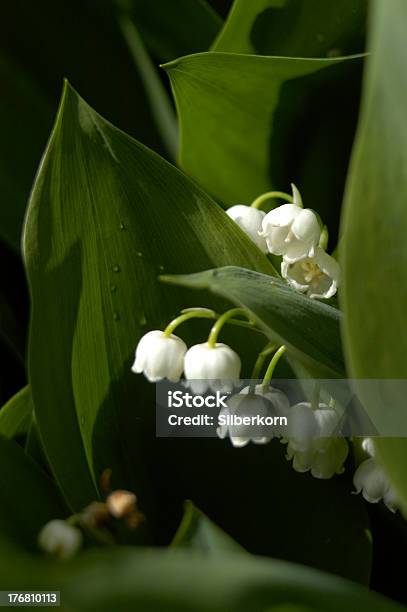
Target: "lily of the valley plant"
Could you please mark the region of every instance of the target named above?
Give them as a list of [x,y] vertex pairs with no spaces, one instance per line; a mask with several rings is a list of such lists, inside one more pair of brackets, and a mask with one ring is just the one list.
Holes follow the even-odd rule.
[[[292,289],[306,294],[313,299],[331,299],[338,289],[340,277],[339,265],[335,258],[327,253],[328,229],[322,225],[316,213],[303,207],[302,197],[297,187],[292,184],[292,195],[282,192],[271,192],[260,195],[250,206],[239,204],[228,209],[227,213],[263,252],[281,257],[281,275]],[[286,458],[297,472],[310,472],[314,478],[329,479],[344,472],[344,465],[349,453],[349,444],[345,438],[334,436],[340,419],[334,408],[318,401],[313,403],[302,402],[290,407],[288,397],[271,385],[272,374],[286,349],[283,345],[277,350],[268,344],[259,356],[253,371],[253,377],[258,375],[267,356],[273,354],[262,383],[242,390],[228,400],[228,407],[222,409],[221,414],[236,414],[243,415],[258,414],[259,400],[263,400],[264,411],[289,416],[293,433],[289,438],[284,437],[278,427],[254,435],[245,427],[218,427],[217,434],[221,439],[229,437],[234,448],[242,448],[251,441],[255,444],[265,444],[278,437],[286,447]],[[165,330],[153,330],[144,335],[138,344],[132,369],[134,373],[143,373],[151,383],[166,378],[173,382],[179,381],[183,373],[194,393],[204,393],[215,380],[230,390],[238,382],[241,370],[241,359],[236,351],[217,339],[224,324],[237,322],[232,317],[246,317],[248,329],[253,324],[249,314],[238,308],[227,311],[220,316],[207,308],[187,310],[170,323]],[[354,482],[357,494],[361,492],[367,501],[375,503],[383,499],[388,508],[394,511],[397,507],[397,499],[382,469],[371,456],[360,464],[355,473]],[[178,326],[192,318],[216,319],[207,341],[188,348],[182,339],[173,333]],[[266,213],[258,209],[270,200],[277,198],[284,199],[288,202],[276,207]]]

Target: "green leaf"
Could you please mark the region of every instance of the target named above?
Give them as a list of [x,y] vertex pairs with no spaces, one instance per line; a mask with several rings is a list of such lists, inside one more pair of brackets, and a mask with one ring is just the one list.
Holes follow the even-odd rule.
[[150,0],[118,0],[117,2],[122,10],[132,19],[151,53],[162,62],[169,61],[177,57],[196,52],[207,51],[221,27],[222,23],[221,19],[206,0],[177,0],[176,5],[165,0],[155,0],[153,11]]
[[7,439],[0,435],[0,531],[13,541],[18,542],[31,549],[35,549],[38,532],[45,523],[54,518],[63,518],[67,513],[55,485],[29,457],[25,454],[23,449],[15,442]]
[[190,501],[186,501],[184,507],[184,513],[182,521],[172,542],[172,547],[193,549],[195,551],[212,555],[229,552],[244,552],[243,548],[215,524]]
[[8,562],[1,565],[0,575],[4,588],[13,589],[21,588],[34,590],[40,588],[60,590],[64,606],[72,610],[97,611],[113,610],[120,612],[136,609],[145,612],[203,612],[282,611],[342,612],[347,609],[374,612],[401,612],[405,607],[354,583],[298,565],[245,555],[229,555],[210,557],[191,555],[189,551],[175,550],[170,551],[123,548],[84,553],[72,563],[51,567],[40,561],[35,562],[12,553],[8,555]]
[[334,4],[321,0],[250,0],[235,0],[229,15],[212,48],[213,51],[301,57],[319,57],[345,55],[362,52],[364,48],[364,36],[367,0],[336,0]]
[[0,190],[1,194],[0,213],[0,237],[16,251],[20,250],[22,224],[29,193],[34,177],[52,122],[52,108],[48,100],[27,75],[7,59],[0,55],[0,87],[2,93],[0,97]]
[[280,57],[266,57],[228,53],[202,53],[181,58],[166,65],[177,105],[180,124],[180,145],[179,160],[181,167],[210,193],[227,205],[251,202],[256,196],[273,188],[287,191],[292,181],[300,188],[306,206],[316,209],[335,236],[338,213],[357,116],[361,61],[360,57],[329,59],[304,59]]
[[164,269],[184,273],[233,262],[270,273],[275,272],[267,259],[210,198],[178,170],[104,120],[83,101],[70,86],[66,85],[54,130],[32,193],[26,225],[24,249],[32,302],[32,312],[29,354],[30,382],[39,431],[46,455],[64,495],[73,508],[79,509],[97,496],[98,481],[103,468],[113,468],[113,486],[136,490],[142,509],[149,505],[147,489],[153,487],[147,468],[154,447],[153,418],[154,387],[130,371],[135,347],[141,335],[154,328],[161,328],[182,308],[193,305],[187,292],[163,286],[156,278]]
[[[407,245],[405,238],[407,223],[407,127],[404,117],[407,104],[407,81],[404,24],[407,18],[407,4],[402,0],[391,2],[374,2],[371,24],[371,57],[368,64],[361,115],[346,196],[342,229],[341,260],[343,271],[342,303],[344,310],[344,338],[347,362],[351,375],[356,378],[407,379],[407,328],[405,322],[407,298]],[[407,460],[407,440],[394,439],[379,441],[380,454],[390,478],[401,497],[405,511],[407,511],[407,481],[405,475]],[[380,410],[391,418],[392,410],[396,416],[405,404],[405,397],[399,397],[392,385],[384,385],[382,394],[366,398],[365,409],[374,413]],[[360,391],[362,402],[365,394],[361,387]]]
[[286,345],[289,355],[302,364],[317,377],[324,378],[332,376],[343,377],[345,372],[341,347],[340,328],[340,311],[317,300],[311,299],[288,287],[284,282],[266,275],[235,267],[227,267],[186,276],[165,276],[161,278],[166,281],[197,289],[209,289],[215,293],[229,299],[235,303],[246,308],[271,339]]
[[119,23],[130,52],[137,67],[151,106],[151,111],[153,115],[163,142],[169,154],[171,160],[175,160],[177,151],[178,132],[178,128],[174,110],[168,94],[157,72],[156,68],[144,46],[143,42],[136,28],[130,19],[125,16],[119,17]]
[[19,436],[27,434],[31,423],[32,413],[33,409],[29,387],[27,386],[20,391],[9,400],[0,410],[0,434],[5,437],[10,439]]

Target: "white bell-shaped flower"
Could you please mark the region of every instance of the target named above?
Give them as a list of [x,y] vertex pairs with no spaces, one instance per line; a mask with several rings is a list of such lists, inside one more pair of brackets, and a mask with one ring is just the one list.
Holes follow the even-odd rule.
[[371,457],[361,462],[354,474],[353,482],[357,493],[361,492],[365,500],[371,503],[377,503],[382,500],[389,509],[394,512],[399,508],[399,500],[394,490],[391,486],[387,476],[382,468],[373,457]]
[[[285,417],[289,408],[289,401],[285,394],[279,390],[269,387],[265,391],[261,384],[255,386],[254,393],[250,393],[250,387],[245,387],[237,394],[232,396],[227,402],[227,408],[222,408],[218,418],[224,417],[226,418],[235,417],[270,417],[275,421],[276,417]],[[257,424],[221,424],[217,429],[217,436],[223,439],[229,436],[233,446],[240,448],[245,446],[251,441],[256,444],[263,444],[267,443],[274,437],[281,435],[281,429],[280,420],[277,424],[269,425],[261,423]]]
[[335,474],[341,474],[344,470],[343,466],[348,454],[348,444],[346,439],[334,436],[340,419],[334,410],[321,402],[316,410],[307,402],[302,402],[290,408],[288,412],[288,436],[281,441],[287,444],[286,458],[293,461],[293,468],[300,473],[310,471],[315,478],[324,479],[329,479]]
[[226,214],[237,223],[237,224],[249,237],[258,247],[262,252],[267,253],[267,246],[265,238],[261,237],[259,233],[262,227],[262,221],[265,216],[265,212],[249,206],[243,205],[236,205],[226,210]]
[[267,247],[270,253],[277,255],[282,255],[288,263],[293,263],[300,260],[314,255],[315,248],[319,241],[321,231],[318,220],[314,212],[309,209],[304,209],[295,204],[283,204],[267,213],[262,222],[262,230],[259,235],[266,240]]
[[140,340],[136,349],[135,360],[131,370],[136,373],[144,373],[147,379],[151,382],[155,382],[167,378],[173,382],[178,382],[184,368],[184,358],[188,348],[182,339],[173,334],[165,335],[163,331],[157,330],[153,330],[144,335]]
[[213,347],[207,342],[193,346],[186,352],[184,363],[184,371],[186,379],[190,381],[189,386],[195,393],[203,393],[209,388],[221,388],[225,391],[231,390],[240,378],[241,362],[239,355],[228,345],[221,343],[217,343]]
[[290,285],[299,291],[304,292],[311,298],[322,298],[327,299],[333,296],[336,292],[339,284],[340,270],[338,262],[319,247],[315,247],[313,257],[307,257],[294,263],[290,263],[284,258],[281,267],[281,271],[282,277],[286,279]]
[[63,520],[55,519],[47,523],[40,531],[38,537],[38,546],[44,551],[52,555],[62,559],[66,559],[75,555],[82,546],[83,539],[82,532],[77,528],[70,525]]

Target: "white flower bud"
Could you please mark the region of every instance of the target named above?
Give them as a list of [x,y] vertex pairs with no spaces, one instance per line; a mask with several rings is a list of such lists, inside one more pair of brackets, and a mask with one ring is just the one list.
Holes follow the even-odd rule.
[[190,386],[195,393],[203,393],[212,386],[214,382],[218,381],[223,390],[231,390],[240,378],[241,362],[239,355],[231,348],[225,344],[217,343],[213,348],[207,343],[202,343],[191,347],[186,353],[184,363],[184,370],[186,379],[191,381]]
[[267,247],[266,240],[258,234],[262,227],[262,221],[265,216],[265,212],[249,206],[243,205],[236,205],[226,210],[226,214],[246,233],[262,252],[267,253]]
[[294,204],[284,204],[268,212],[262,222],[262,230],[259,235],[265,238],[269,252],[276,255],[282,255],[288,263],[293,263],[302,259],[313,256],[315,248],[319,241],[321,230],[315,213],[309,209],[304,209]]
[[126,490],[116,490],[109,494],[106,500],[106,505],[109,511],[112,516],[119,519],[127,515],[136,510],[137,498],[135,494]]
[[394,513],[399,507],[399,500],[386,475],[383,469],[372,456],[360,464],[354,474],[353,482],[357,493],[361,492],[365,500],[371,503],[377,503],[383,499],[384,503]]
[[362,448],[370,457],[374,457],[375,453],[374,442],[372,438],[367,437],[363,439],[361,444]]
[[56,519],[47,523],[40,531],[38,537],[38,544],[41,549],[48,553],[61,559],[66,559],[75,555],[82,546],[83,537],[81,531],[77,528],[70,525],[65,521]]
[[[285,416],[289,407],[289,402],[285,394],[278,390],[271,387],[264,390],[262,385],[256,385],[254,393],[249,393],[249,387],[245,387],[237,394],[231,397],[227,402],[227,408],[222,409],[219,416],[230,417],[230,416],[251,417],[259,416],[270,417],[276,417]],[[242,424],[243,425],[222,425],[217,428],[217,434],[219,438],[224,439],[229,435],[232,445],[239,448],[245,446],[251,441],[256,444],[264,444],[269,442],[272,437],[281,435],[279,425],[266,426],[260,425],[255,427]]]
[[311,298],[322,298],[327,299],[331,297],[336,293],[339,283],[340,270],[338,262],[319,247],[315,247],[313,257],[307,257],[294,263],[290,263],[284,258],[281,267],[281,271],[282,277],[286,279],[290,285],[299,291],[304,292]]
[[341,474],[344,470],[343,466],[348,454],[348,444],[345,438],[335,437],[339,419],[335,411],[321,402],[318,408],[314,410],[309,402],[302,402],[290,408],[288,412],[288,437],[281,441],[287,444],[287,460],[293,460],[293,468],[300,473],[310,471],[315,478],[324,479],[329,479],[335,474]]
[[182,339],[173,334],[166,336],[163,331],[157,330],[149,332],[142,337],[139,342],[136,350],[134,363],[131,370],[136,373],[144,373],[147,379],[151,382],[156,382],[166,377],[173,382],[179,381],[181,375],[184,367],[184,357],[188,348]]

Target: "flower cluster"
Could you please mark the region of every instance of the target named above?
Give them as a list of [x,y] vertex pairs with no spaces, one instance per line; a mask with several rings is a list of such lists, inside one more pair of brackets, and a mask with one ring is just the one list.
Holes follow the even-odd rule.
[[136,373],[144,373],[149,382],[156,382],[166,378],[173,382],[178,382],[183,372],[187,380],[202,381],[202,386],[194,385],[194,392],[205,392],[207,385],[204,381],[211,380],[219,380],[224,382],[225,384],[239,380],[241,365],[240,357],[232,348],[223,343],[216,343],[212,346],[208,342],[195,345],[188,350],[182,339],[173,334],[168,335],[163,331],[155,330],[146,334],[140,341],[136,350],[135,360],[131,370]]
[[[282,257],[281,270],[282,277],[295,289],[306,294],[312,298],[327,299],[335,295],[339,284],[339,266],[336,260],[326,253],[327,229],[321,227],[317,215],[310,209],[303,209],[301,195],[296,187],[292,184],[293,196],[276,191],[265,194],[256,199],[251,206],[236,205],[228,209],[227,213],[264,253],[268,253]],[[281,197],[290,201],[266,213],[257,208],[267,200],[273,197]]]
[[[217,433],[220,438],[230,437],[232,445],[239,448],[245,446],[251,441],[256,444],[265,444],[273,438],[281,438],[281,443],[287,445],[286,459],[292,462],[294,470],[301,473],[310,471],[315,478],[328,479],[344,471],[344,463],[348,455],[349,449],[347,439],[335,435],[340,420],[336,411],[323,403],[318,403],[316,407],[307,402],[298,403],[290,407],[290,402],[284,393],[263,382],[252,389],[246,388],[230,398],[225,409],[221,410],[221,415],[236,415],[243,416],[264,415],[273,416],[276,425],[253,431],[253,427],[237,426],[219,427]],[[286,425],[281,426],[281,419],[275,417],[284,417]]]
[[225,318],[219,317],[212,329],[207,342],[194,345],[189,349],[182,339],[172,333],[175,328],[183,322],[191,318],[197,317],[213,319],[218,317],[215,312],[207,309],[198,308],[186,311],[169,324],[164,331],[158,330],[150,331],[141,338],[136,349],[132,371],[136,373],[143,373],[150,382],[156,382],[166,378],[173,382],[178,382],[183,372],[187,381],[191,381],[194,393],[204,393],[208,387],[208,381],[218,381],[225,386],[232,386],[240,379],[241,361],[239,356],[230,346],[216,341],[222,325],[227,321],[230,313],[234,313],[240,309],[228,311]]
[[[285,349],[269,342],[258,357],[251,377],[251,384],[229,397],[219,415],[217,434],[220,439],[229,438],[232,445],[237,448],[246,447],[249,443],[264,444],[277,437],[286,447],[286,459],[291,462],[294,470],[301,473],[308,472],[315,478],[326,479],[342,474],[350,450],[347,439],[338,434],[339,418],[334,399],[330,397],[328,405],[320,400],[320,389],[316,383],[313,402],[302,402],[292,405],[284,393],[270,384],[274,370]],[[220,315],[211,310],[203,308],[192,308],[183,311],[162,330],[149,331],[139,340],[132,369],[136,373],[143,373],[151,383],[166,379],[177,383],[184,373],[187,385],[196,394],[202,394],[218,385],[224,391],[231,391],[240,380],[241,362],[239,355],[229,346],[217,340],[224,323],[236,324],[260,331],[243,308],[234,308]],[[312,209],[303,208],[300,191],[292,184],[292,195],[279,192],[270,192],[258,197],[251,206],[237,205],[225,211],[253,241],[262,252],[281,257],[281,274],[290,286],[312,298],[327,299],[335,296],[339,283],[339,266],[335,258],[326,252],[328,232]],[[360,464],[354,475],[355,489],[368,501],[375,503],[382,500],[394,512],[399,502],[383,470],[375,459],[373,442],[367,438],[362,445],[370,457]],[[182,323],[192,318],[205,318],[215,320],[207,341],[189,347],[174,331]],[[288,201],[266,213],[258,208],[267,200],[278,197]],[[270,355],[271,360],[260,384],[258,384],[265,360]]]
[[[344,465],[349,453],[349,445],[347,439],[336,434],[339,428],[339,416],[332,401],[327,405],[319,400],[319,387],[313,402],[301,402],[291,406],[288,397],[280,390],[271,386],[271,380],[275,367],[286,349],[269,343],[258,356],[251,379],[257,381],[266,357],[273,355],[260,385],[255,382],[230,396],[219,415],[218,437],[222,439],[229,438],[234,448],[242,448],[251,442],[255,444],[265,444],[277,437],[286,447],[286,459],[291,462],[294,470],[301,473],[308,472],[317,479],[329,479],[344,472]],[[231,389],[240,379],[241,361],[239,355],[229,346],[217,341],[220,330],[225,322],[243,324],[241,320],[232,319],[237,315],[246,314],[242,309],[233,309],[221,315],[207,309],[198,308],[185,310],[163,330],[150,331],[141,338],[137,347],[132,371],[145,374],[149,381],[156,382],[165,378],[177,383],[183,373],[194,393],[203,394],[218,381],[223,391]],[[395,511],[400,505],[384,471],[375,458],[373,441],[367,437],[361,446],[370,457],[360,464],[354,475],[355,489],[369,502],[376,503],[382,499],[390,510]],[[41,546],[62,556],[68,556],[81,545],[81,533],[61,521],[52,521],[40,535]],[[171,332],[180,324],[193,317],[216,319],[207,341],[188,348],[182,339]],[[106,506],[112,516],[117,517],[128,504],[132,505],[136,499],[119,491],[109,497]],[[254,427],[252,423],[253,419],[259,419],[260,424]],[[251,320],[244,322],[249,327],[253,327]],[[99,509],[89,508],[93,514]]]

